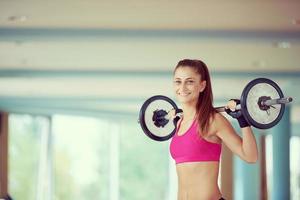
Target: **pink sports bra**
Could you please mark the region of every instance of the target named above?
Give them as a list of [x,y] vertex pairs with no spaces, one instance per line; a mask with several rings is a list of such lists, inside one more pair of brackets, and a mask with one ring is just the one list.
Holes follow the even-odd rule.
[[183,135],[178,135],[178,131],[180,127],[181,121],[178,127],[175,134],[172,139],[170,145],[170,152],[173,159],[175,160],[176,164],[180,163],[189,162],[196,162],[215,161],[219,161],[221,152],[221,144],[215,143],[210,142],[200,137],[198,133],[198,127],[196,121],[193,121],[192,125],[189,128]]

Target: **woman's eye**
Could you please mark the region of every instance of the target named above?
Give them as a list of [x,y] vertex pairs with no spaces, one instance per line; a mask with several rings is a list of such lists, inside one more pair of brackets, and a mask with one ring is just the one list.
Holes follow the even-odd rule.
[[195,82],[191,80],[192,81],[187,81],[188,84],[193,84]]
[[182,82],[180,81],[174,81],[175,84],[180,84]]

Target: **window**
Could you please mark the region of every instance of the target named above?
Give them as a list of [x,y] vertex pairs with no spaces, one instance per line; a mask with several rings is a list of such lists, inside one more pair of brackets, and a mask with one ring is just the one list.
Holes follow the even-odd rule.
[[70,200],[77,199],[88,200],[92,199],[105,200],[134,200],[173,199],[170,195],[170,191],[174,193],[175,184],[169,182],[175,180],[174,170],[175,164],[170,158],[168,150],[169,142],[157,142],[149,139],[133,119],[120,120],[116,122],[89,117],[55,115],[51,118],[47,117],[15,114],[10,114],[9,119],[9,191],[13,198],[17,200],[29,199],[46,200]]
[[109,135],[108,129],[109,123],[94,118],[56,115],[53,118],[53,134],[54,140],[53,144],[54,154],[54,186],[55,200],[66,200],[81,199],[83,200],[94,199],[104,200],[109,199]]
[[143,132],[141,128],[131,121],[127,122],[126,121],[121,124],[120,149],[120,195],[122,200],[149,200],[158,199],[163,200],[168,198],[169,182],[168,183],[169,175],[169,161],[168,142],[157,142],[149,139]]
[[[291,191],[290,198],[292,200],[296,200],[300,199],[300,160],[299,156],[300,148],[300,137],[298,136],[291,136],[290,141],[290,193]],[[273,161],[272,140],[272,136],[271,134],[266,137],[266,164],[268,188],[268,199],[271,199],[272,190],[273,172]]]
[[291,192],[291,200],[299,200],[300,198],[300,159],[299,155],[300,149],[300,137],[298,136],[292,136],[290,140],[290,174]]
[[49,119],[46,117],[25,115],[9,114],[9,151],[8,149],[9,156],[9,175],[8,173],[9,180],[9,184],[8,188],[9,192],[15,200],[32,199],[36,199],[38,182],[39,163],[41,144],[41,136],[43,132],[48,131],[47,127],[49,126]]

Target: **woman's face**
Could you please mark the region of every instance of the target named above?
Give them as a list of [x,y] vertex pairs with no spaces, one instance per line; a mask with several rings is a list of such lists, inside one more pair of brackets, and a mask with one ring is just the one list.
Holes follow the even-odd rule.
[[206,85],[206,81],[202,81],[201,79],[201,75],[196,72],[195,70],[190,67],[178,67],[174,74],[174,83],[173,81],[174,91],[176,96],[179,102],[183,104],[191,104],[196,105],[200,93],[204,90]]

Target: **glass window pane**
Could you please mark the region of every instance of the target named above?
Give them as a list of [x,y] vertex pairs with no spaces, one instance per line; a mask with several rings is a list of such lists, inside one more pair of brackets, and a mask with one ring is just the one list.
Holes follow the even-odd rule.
[[52,120],[52,124],[54,140],[53,148],[54,150],[54,186],[55,200],[70,200],[79,199],[86,200],[90,199],[105,200],[109,199],[109,156],[109,135],[107,134],[108,126],[108,122],[99,120],[99,119],[83,117],[55,115]]
[[[300,199],[300,159],[299,155],[300,147],[300,138],[297,136],[291,136],[290,141],[290,184],[291,200],[296,200]],[[271,194],[272,194],[273,168],[272,163],[273,165],[272,139],[272,135],[268,135],[266,138],[266,158],[267,170],[266,168],[267,173],[268,199],[272,199]]]
[[120,141],[120,200],[148,200],[159,199],[161,200],[166,199],[168,190],[169,161],[168,148],[169,142],[157,142],[149,139],[143,132],[140,126],[132,121],[122,123]]
[[300,158],[299,154],[300,150],[300,137],[298,136],[292,136],[290,140],[290,169],[291,169],[290,173],[291,191],[291,200],[299,200],[300,198]]
[[41,135],[41,131],[45,130],[44,127],[49,125],[49,121],[47,117],[25,115],[15,114],[10,114],[9,117],[9,172],[9,192],[13,198],[17,200],[30,199],[35,199],[36,197],[37,184],[40,150]]
[[272,136],[273,135],[269,134],[265,137],[265,142],[266,148],[265,146],[266,154],[266,166],[267,184],[267,191],[268,199],[271,199],[273,178],[273,149],[272,144],[273,146],[272,140]]

